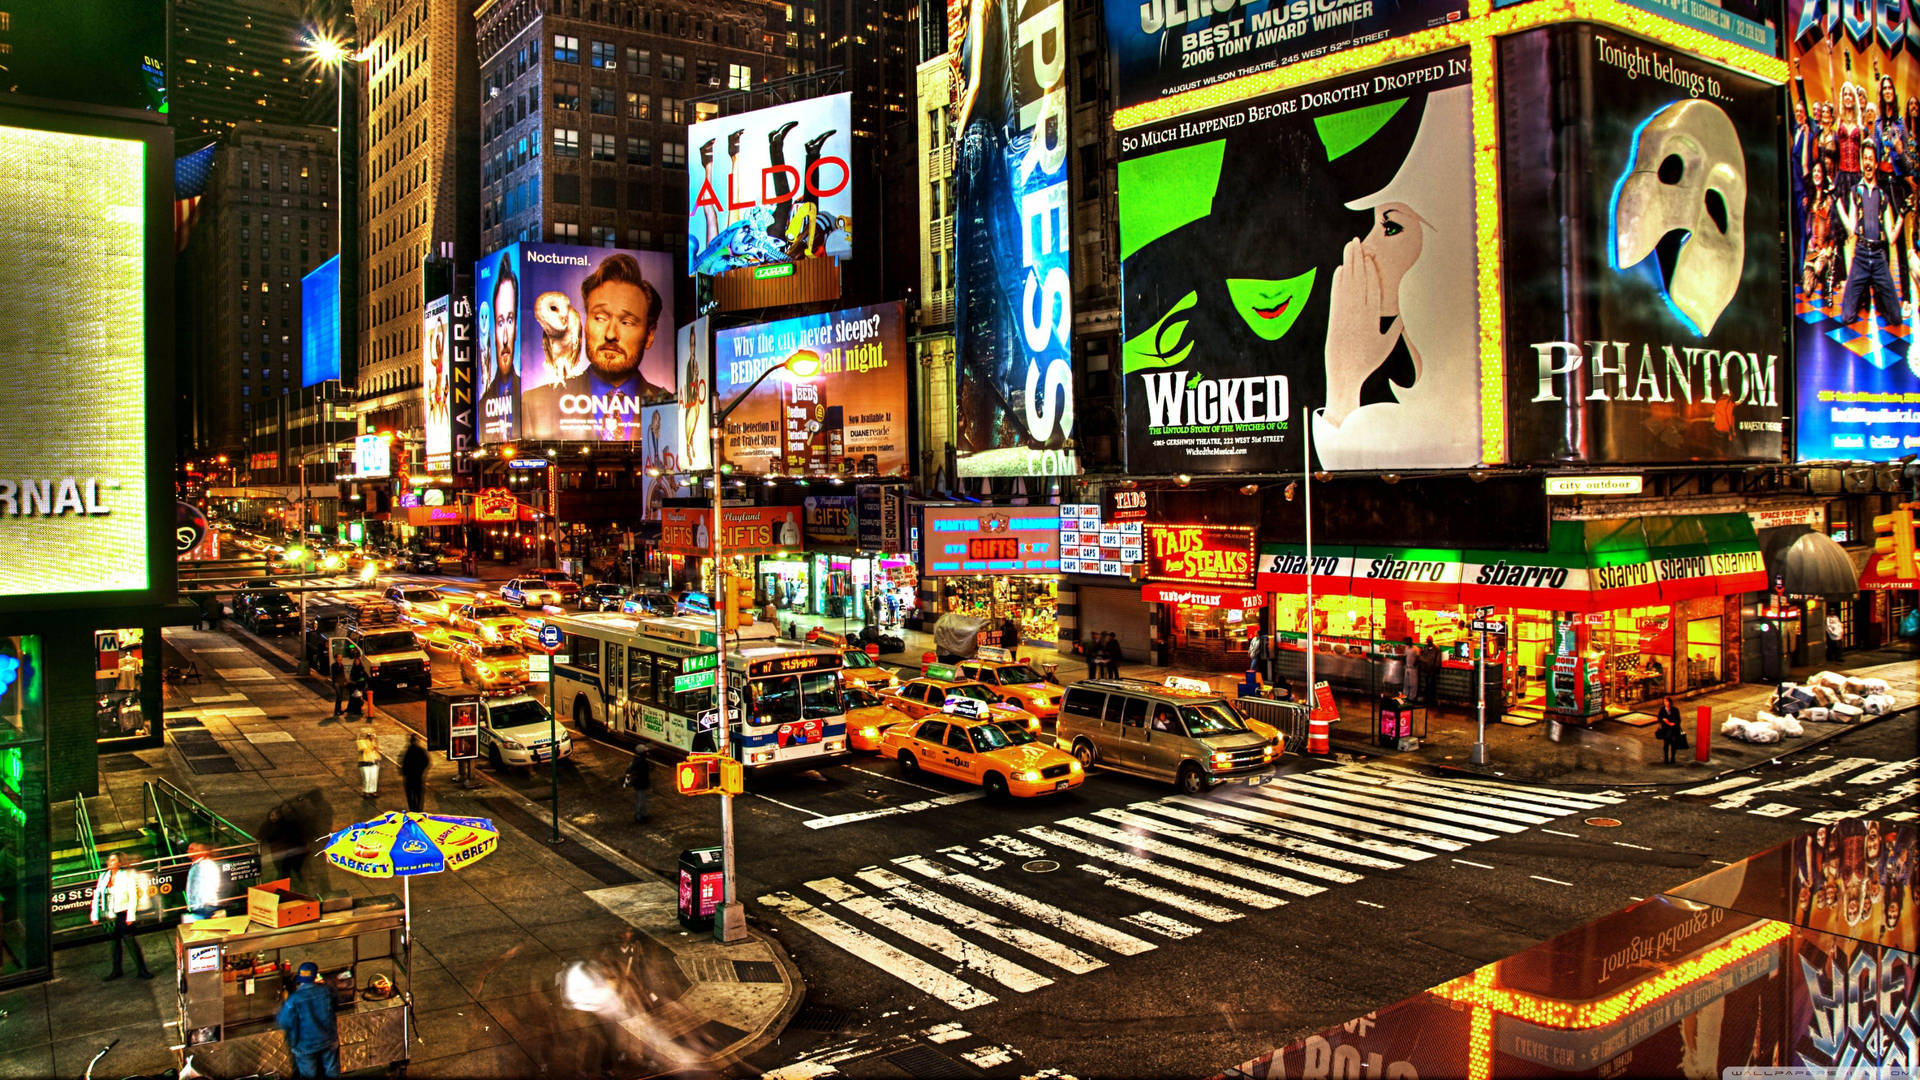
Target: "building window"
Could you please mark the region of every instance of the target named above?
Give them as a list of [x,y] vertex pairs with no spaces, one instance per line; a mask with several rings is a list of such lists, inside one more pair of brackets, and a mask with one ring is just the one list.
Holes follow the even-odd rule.
[[615,230],[610,226],[603,226],[597,225],[590,228],[590,245],[610,248],[616,246]]
[[662,143],[662,162],[666,167],[685,169],[687,162],[686,144],[682,142],[670,141]]
[[626,67],[627,72],[637,75],[646,76],[651,75],[651,54],[649,50],[629,46],[625,49]]
[[675,125],[686,125],[685,103],[683,99],[672,97],[664,96],[660,99],[661,105],[661,112],[660,119],[665,123]]
[[669,54],[662,54],[661,61],[661,74],[663,78],[685,81],[686,76],[686,64],[684,56]]
[[579,40],[577,36],[560,35],[556,34],[553,39],[554,45],[554,60],[558,62],[571,63],[579,63]]
[[626,114],[628,119],[643,120],[651,119],[651,95],[635,92],[626,92]]
[[593,160],[611,162],[616,160],[615,142],[616,136],[608,133],[591,133],[591,155]]
[[634,165],[650,165],[652,160],[651,143],[649,139],[630,135],[626,140],[626,163]]
[[748,65],[736,64],[728,64],[728,89],[741,90],[749,89],[751,85],[751,72]]
[[694,123],[700,123],[713,119],[718,116],[719,108],[718,103],[708,102],[693,102]]
[[553,179],[553,198],[556,203],[577,204],[579,200],[579,176],[567,174],[556,174]]
[[590,50],[591,65],[595,68],[615,68],[616,47],[612,42],[591,41]]
[[718,86],[718,63],[711,60],[696,58],[695,65],[695,78],[697,83],[702,86]]
[[590,112],[595,115],[614,115],[616,111],[614,91],[608,88],[595,86],[590,88]]
[[579,110],[579,86],[577,82],[557,81],[553,85],[553,98],[554,108],[561,110]]
[[555,128],[554,133],[554,154],[563,157],[577,157],[579,153],[579,133],[577,129],[565,128]]
[[589,200],[593,207],[612,209],[615,205],[615,180],[610,177],[595,177],[590,180]]
[[579,227],[577,223],[567,222],[555,222],[553,228],[555,241],[577,241],[579,237]]

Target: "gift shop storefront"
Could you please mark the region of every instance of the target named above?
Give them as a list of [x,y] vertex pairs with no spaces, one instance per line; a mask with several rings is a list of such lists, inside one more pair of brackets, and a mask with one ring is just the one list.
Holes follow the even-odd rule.
[[1407,643],[1433,643],[1441,659],[1434,687],[1438,704],[1469,705],[1476,700],[1474,619],[1481,616],[1504,631],[1488,635],[1486,686],[1489,704],[1513,724],[1543,719],[1588,720],[1655,708],[1660,697],[1740,681],[1741,598],[1766,587],[1766,577],[1751,523],[1744,513],[1554,522],[1547,551],[1354,548],[1314,549],[1311,609],[1307,603],[1307,564],[1303,549],[1271,544],[1261,550],[1257,588],[1270,595],[1280,674],[1303,680],[1310,619],[1316,677],[1348,691],[1380,694],[1403,688]]

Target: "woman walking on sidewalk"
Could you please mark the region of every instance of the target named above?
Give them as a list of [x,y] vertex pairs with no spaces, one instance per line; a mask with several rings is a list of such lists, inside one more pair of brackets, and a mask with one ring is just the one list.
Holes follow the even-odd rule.
[[362,794],[364,798],[375,798],[378,794],[378,781],[380,765],[380,758],[372,722],[369,719],[356,740],[362,784]]
[[1676,763],[1676,752],[1689,746],[1682,725],[1681,714],[1670,697],[1666,697],[1656,715],[1657,725],[1656,737],[1663,743],[1663,762],[1669,764]]
[[108,982],[122,977],[123,947],[131,950],[139,978],[152,979],[135,935],[139,912],[146,902],[145,874],[123,865],[123,856],[116,852],[108,856],[104,870],[97,880],[91,906],[91,917],[94,922],[111,921],[111,972],[103,977]]

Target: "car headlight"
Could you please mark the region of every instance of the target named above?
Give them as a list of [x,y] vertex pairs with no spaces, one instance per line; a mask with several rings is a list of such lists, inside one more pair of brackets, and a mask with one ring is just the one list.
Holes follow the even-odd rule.
[[1083,769],[1077,758],[1070,762],[1069,768],[1070,774],[1076,775],[1082,773]]
[[869,726],[860,728],[860,734],[864,737],[869,738],[876,737],[880,731],[877,727]]
[[1212,764],[1217,767],[1227,767],[1231,765],[1232,758],[1231,754],[1224,752],[1216,752],[1211,755]]
[[498,741],[503,748],[511,750],[519,751],[526,748],[517,740],[505,737],[499,737]]
[[1024,782],[1036,782],[1040,779],[1040,775],[1038,771],[1029,769],[1030,770],[1024,770],[1016,774],[1016,778]]

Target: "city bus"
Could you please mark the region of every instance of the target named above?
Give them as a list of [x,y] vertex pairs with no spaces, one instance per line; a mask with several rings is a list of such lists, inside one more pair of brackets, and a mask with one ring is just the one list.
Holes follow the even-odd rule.
[[[547,616],[565,635],[552,665],[553,699],[558,715],[571,717],[581,732],[687,753],[716,751],[719,714],[712,699],[718,657],[711,620],[695,616],[651,617],[602,612]],[[812,766],[849,756],[840,680],[840,650],[775,639],[773,627],[755,623],[724,653],[732,708],[731,752],[750,772]]]

